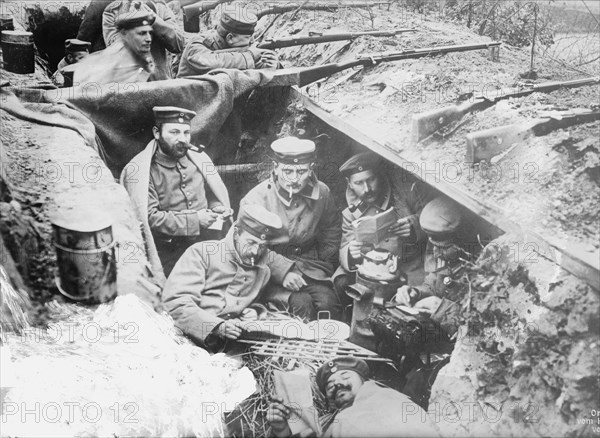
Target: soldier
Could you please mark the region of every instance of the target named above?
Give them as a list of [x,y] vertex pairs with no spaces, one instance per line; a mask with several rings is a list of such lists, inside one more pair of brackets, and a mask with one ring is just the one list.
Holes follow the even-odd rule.
[[424,207],[420,217],[420,226],[429,236],[428,253],[432,255],[427,259],[426,268],[429,273],[422,284],[418,286],[403,286],[399,288],[394,300],[400,304],[421,309],[432,315],[431,319],[440,325],[450,337],[457,333],[458,327],[459,305],[447,298],[448,294],[454,290],[455,282],[464,267],[464,260],[469,259],[470,255],[457,245],[456,240],[462,221],[461,215],[457,205],[447,198],[438,196]]
[[89,56],[80,63],[73,66],[66,67],[64,71],[74,70],[74,85],[90,83],[105,84],[116,82],[120,83],[145,82],[151,79],[155,70],[154,61],[151,54],[152,32],[152,27],[155,17],[142,11],[138,11],[118,18],[116,24],[121,35],[120,39],[105,49],[94,53]]
[[[353,357],[338,357],[322,365],[317,371],[316,382],[319,389],[327,401],[329,406],[335,413],[324,426],[324,431],[313,431],[313,436],[336,437],[432,437],[439,436],[425,411],[404,394],[370,380],[370,371],[366,361]],[[293,411],[285,405],[280,397],[274,396],[266,415],[275,436],[281,437],[292,436],[288,421]]]
[[89,42],[76,39],[67,39],[65,42],[65,56],[58,64],[57,69],[52,78],[54,84],[60,87],[66,86],[67,87],[72,86],[72,77],[66,76],[64,74],[64,68],[70,65],[75,64],[83,60],[87,56],[89,55],[89,51],[91,44]]
[[184,34],[177,26],[175,16],[169,7],[163,1],[135,1],[127,0],[125,1],[114,1],[106,7],[103,13],[102,25],[103,37],[106,45],[110,46],[121,38],[122,34],[119,30],[119,20],[140,12],[153,17],[151,25],[152,39],[150,51],[155,67],[149,80],[154,81],[172,78],[169,53],[177,54],[182,52],[185,44]]
[[221,14],[220,20],[215,29],[206,33],[199,35],[186,45],[181,59],[177,77],[183,77],[204,74],[213,69],[220,68],[231,68],[244,70],[251,69],[276,68],[278,63],[276,54],[273,50],[260,49],[251,46],[253,33],[257,22],[257,16],[248,10],[235,8],[235,10],[225,11]]
[[341,300],[346,304],[350,302],[344,291],[347,285],[355,282],[355,270],[362,260],[362,253],[367,249],[365,244],[356,240],[352,222],[362,217],[376,215],[393,207],[399,219],[388,231],[388,236],[377,247],[398,256],[399,268],[407,275],[409,284],[420,285],[425,275],[423,268],[423,250],[426,237],[418,222],[419,215],[426,202],[426,195],[417,184],[403,181],[392,186],[379,157],[370,151],[353,156],[339,167],[340,172],[347,180],[346,199],[348,206],[342,213],[342,238],[339,253],[340,266],[334,275],[334,283]]
[[257,319],[259,314],[267,309],[254,303],[261,290],[267,283],[270,277],[270,272],[267,266],[268,251],[265,246],[282,231],[282,224],[279,217],[260,206],[249,204],[240,210],[237,221],[223,240],[199,242],[190,247],[177,263],[163,290],[163,302],[179,328],[199,345],[210,345],[210,335],[223,339],[236,339],[242,334],[241,319]]
[[330,281],[336,265],[340,238],[340,225],[339,214],[329,189],[323,182],[317,180],[313,170],[316,158],[314,141],[292,137],[286,137],[274,141],[271,146],[274,162],[274,169],[271,177],[254,187],[242,200],[240,204],[256,203],[277,214],[281,219],[287,231],[286,235],[274,241],[273,250],[277,253],[269,262],[272,278],[265,292],[265,300],[284,308],[288,306],[292,313],[307,319],[315,319],[320,311],[328,311],[333,318],[339,319],[341,315],[341,307]]
[[[147,233],[151,232],[156,248],[151,246],[148,251],[155,270],[161,272],[160,265],[164,268],[164,273],[168,275],[178,259],[189,246],[210,236],[207,230],[217,220],[231,215],[228,192],[209,157],[203,152],[190,151],[190,124],[195,113],[186,109],[174,107],[154,107],[155,125],[153,129],[154,138],[124,169],[121,179],[134,202],[140,219],[144,224]],[[160,262],[153,256],[157,250]]]

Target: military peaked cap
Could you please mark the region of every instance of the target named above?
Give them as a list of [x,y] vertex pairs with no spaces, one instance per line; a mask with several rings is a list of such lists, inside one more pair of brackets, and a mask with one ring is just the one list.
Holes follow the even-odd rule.
[[248,9],[236,7],[235,10],[222,11],[220,22],[221,26],[226,30],[231,33],[245,35],[251,35],[253,34],[258,20],[256,15]]
[[118,17],[116,21],[116,25],[118,29],[131,29],[136,27],[148,25],[152,25],[155,20],[155,16],[140,10],[122,14]]
[[326,386],[329,378],[335,373],[342,370],[351,370],[357,372],[364,380],[368,380],[370,376],[370,371],[368,365],[364,360],[354,357],[338,357],[322,365],[318,370],[316,376],[316,383],[323,394],[326,394]]
[[461,215],[460,211],[455,203],[446,197],[438,197],[429,202],[422,210],[419,221],[422,229],[434,240],[448,240],[459,227],[461,223]]
[[89,42],[77,39],[68,39],[66,40],[65,41],[65,49],[66,51],[71,53],[76,52],[84,52],[82,51],[88,52],[91,46],[91,43]]
[[310,140],[293,137],[285,137],[280,139],[275,140],[271,145],[274,160],[286,164],[306,164],[313,163],[316,158],[315,152],[316,150],[315,143]]
[[157,126],[164,123],[171,123],[190,124],[190,121],[196,116],[195,112],[182,108],[170,106],[153,106],[153,111],[155,119],[155,123]]
[[369,170],[377,170],[381,163],[379,156],[374,153],[370,152],[363,152],[365,153],[360,153],[353,156],[340,166],[339,170],[342,175],[346,177],[349,177],[354,174]]
[[262,206],[257,204],[248,204],[241,207],[237,219],[237,226],[242,229],[248,232],[257,238],[268,241],[280,235],[283,228],[283,224],[279,216],[269,211]]

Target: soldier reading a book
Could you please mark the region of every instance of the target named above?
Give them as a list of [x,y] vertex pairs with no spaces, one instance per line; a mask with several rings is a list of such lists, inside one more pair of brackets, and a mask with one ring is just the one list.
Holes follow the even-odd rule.
[[340,172],[347,180],[346,198],[348,206],[343,212],[342,237],[339,255],[340,265],[333,277],[337,293],[345,305],[351,303],[345,292],[347,285],[354,283],[357,266],[361,264],[365,253],[374,248],[387,251],[398,257],[399,267],[408,276],[408,285],[420,285],[425,275],[423,267],[426,236],[418,222],[419,215],[428,199],[420,184],[397,172],[388,174],[380,158],[375,153],[367,152],[354,155],[340,167]]

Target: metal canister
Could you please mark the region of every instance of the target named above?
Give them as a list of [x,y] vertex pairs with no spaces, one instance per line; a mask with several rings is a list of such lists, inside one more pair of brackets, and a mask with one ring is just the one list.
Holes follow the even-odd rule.
[[182,5],[183,13],[183,27],[185,32],[196,33],[200,32],[200,15],[199,10],[200,8],[198,4],[195,3],[190,5]]
[[103,303],[112,299],[117,295],[115,245],[112,232],[112,224],[104,222],[100,224],[96,221],[77,223],[69,221],[54,219],[53,224],[59,276],[56,280],[59,291],[65,296],[73,300],[89,303]]
[[35,69],[35,64],[33,35],[32,32],[12,30],[2,30],[0,38],[4,67],[8,71],[20,74],[27,74],[34,73]]
[[406,283],[406,277],[399,273],[392,281],[384,281],[367,278],[360,270],[356,276],[356,284],[348,286],[347,293],[354,301],[349,341],[368,349],[375,351],[376,345],[376,341],[368,320],[373,308],[373,303],[375,300],[383,302],[391,299],[395,294],[398,288]]
[[0,14],[0,31],[9,30],[11,31],[14,30],[14,24],[12,15],[6,14]]

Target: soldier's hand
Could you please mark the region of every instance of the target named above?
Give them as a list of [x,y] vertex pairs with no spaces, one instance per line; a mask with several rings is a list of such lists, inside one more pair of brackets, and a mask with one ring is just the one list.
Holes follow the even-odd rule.
[[286,289],[296,292],[303,288],[303,287],[307,285],[301,274],[294,272],[290,271],[284,278],[282,285]]
[[260,68],[275,68],[277,67],[278,59],[277,53],[271,50],[263,50],[259,62]]
[[363,243],[355,240],[354,240],[349,243],[348,249],[350,256],[354,259],[359,259],[363,256],[361,251],[363,247]]
[[418,290],[409,286],[405,285],[398,288],[396,295],[394,297],[393,301],[401,305],[408,306],[412,306],[418,300],[420,295]]
[[436,311],[440,304],[442,300],[440,297],[434,296],[430,296],[420,300],[415,304],[414,308],[422,310],[427,313],[432,314]]
[[287,421],[290,417],[291,411],[283,404],[283,400],[276,396],[272,396],[272,401],[269,406],[266,414],[266,418],[270,425],[275,435],[280,437],[285,436],[290,436],[291,432]]
[[249,47],[248,49],[251,53],[253,57],[255,63],[258,63],[260,60],[262,55],[263,49],[260,49],[256,47]]
[[207,228],[215,222],[218,216],[218,214],[206,209],[205,210],[201,210],[197,212],[198,218],[199,218],[200,226],[203,228]]
[[229,319],[231,320],[226,320],[221,323],[216,327],[215,332],[216,335],[222,338],[231,339],[233,340],[239,338],[242,332],[242,328],[241,323],[239,319]]
[[226,207],[222,205],[212,207],[212,211],[215,213],[221,214],[224,218],[227,217],[231,216],[233,213],[233,209]]
[[397,220],[393,225],[388,228],[388,233],[396,236],[403,237],[410,237],[411,233],[411,224],[408,218],[405,217]]
[[247,308],[243,310],[241,314],[240,319],[244,321],[254,321],[258,320],[258,313],[255,309],[251,308]]

